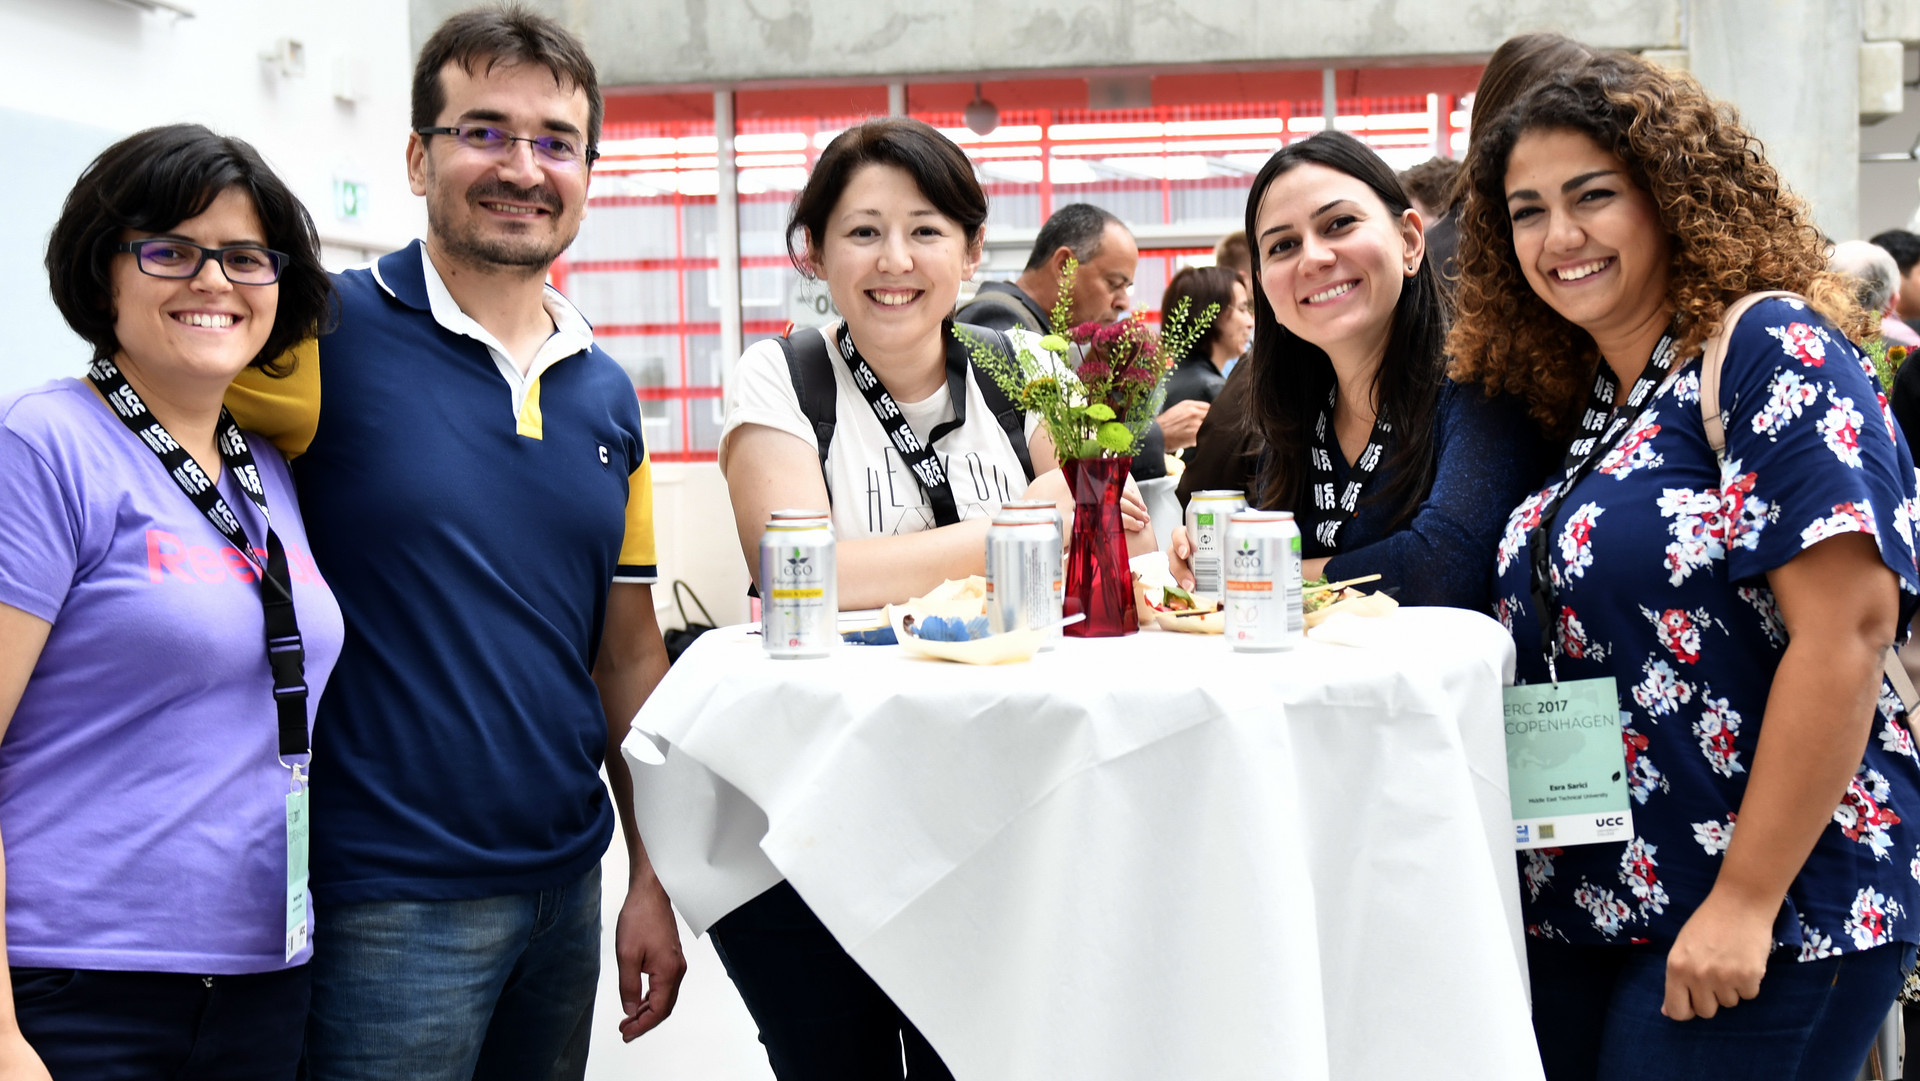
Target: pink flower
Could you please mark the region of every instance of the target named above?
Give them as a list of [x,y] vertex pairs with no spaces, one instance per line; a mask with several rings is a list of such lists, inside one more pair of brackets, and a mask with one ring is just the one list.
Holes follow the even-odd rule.
[[1070,340],[1076,343],[1085,344],[1094,340],[1097,334],[1102,328],[1102,324],[1091,322],[1086,322],[1073,327],[1067,334]]
[[1112,323],[1100,325],[1092,336],[1092,341],[1094,349],[1111,349],[1124,340],[1133,328],[1131,320],[1122,320]]
[[1112,371],[1105,361],[1091,357],[1082,362],[1077,371],[1078,377],[1083,385],[1089,385],[1105,381],[1112,377]]
[[1121,382],[1141,386],[1151,386],[1157,381],[1154,373],[1149,369],[1134,365],[1122,369],[1119,377]]

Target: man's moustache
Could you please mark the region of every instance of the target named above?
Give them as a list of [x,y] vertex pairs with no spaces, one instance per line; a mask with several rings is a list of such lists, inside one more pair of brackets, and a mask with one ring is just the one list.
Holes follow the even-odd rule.
[[474,201],[495,200],[537,204],[557,213],[561,210],[561,202],[557,195],[547,188],[522,189],[496,184],[488,184],[469,189],[469,198]]

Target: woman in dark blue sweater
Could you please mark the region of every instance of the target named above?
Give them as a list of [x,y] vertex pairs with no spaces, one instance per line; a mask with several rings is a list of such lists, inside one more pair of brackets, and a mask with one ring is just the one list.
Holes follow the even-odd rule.
[[[1382,588],[1406,604],[1488,609],[1492,558],[1507,512],[1553,465],[1519,403],[1447,381],[1444,372],[1446,313],[1434,271],[1424,258],[1423,224],[1388,166],[1371,150],[1344,133],[1328,131],[1274,153],[1254,182],[1246,213],[1257,278],[1251,414],[1266,443],[1255,505],[1294,512],[1302,532],[1305,576],[1341,579],[1379,573]],[[1180,532],[1170,546],[1176,578],[1187,580],[1188,539]]]

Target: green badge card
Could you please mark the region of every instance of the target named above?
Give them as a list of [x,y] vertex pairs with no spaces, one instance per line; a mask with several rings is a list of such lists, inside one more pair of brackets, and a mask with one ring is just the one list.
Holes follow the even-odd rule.
[[1620,717],[1614,679],[1602,678],[1510,687],[1503,692],[1510,795],[1516,848],[1527,849],[1625,840],[1633,836]]
[[290,961],[307,944],[309,931],[307,900],[308,872],[308,788],[296,782],[295,790],[286,796],[287,874],[285,941],[286,960]]

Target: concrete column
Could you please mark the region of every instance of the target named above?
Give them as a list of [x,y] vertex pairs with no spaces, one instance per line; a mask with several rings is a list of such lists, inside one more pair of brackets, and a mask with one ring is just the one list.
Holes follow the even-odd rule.
[[738,207],[737,169],[735,155],[735,104],[732,90],[721,90],[714,93],[714,116],[717,147],[716,236],[718,244],[718,301],[720,332],[720,353],[724,370],[728,372],[744,350],[740,276],[740,237]]
[[1336,130],[1336,122],[1338,113],[1336,68],[1324,68],[1322,72],[1322,97],[1324,130]]
[[1861,7],[1858,2],[1801,3],[1790,0],[1691,0],[1688,8],[1687,43],[1689,68],[1710,93],[1735,105],[1743,125],[1763,142],[1765,155],[1789,187],[1810,203],[1816,225],[1837,240],[1856,237],[1859,218],[1859,55],[1862,38]]
[[908,115],[907,106],[907,88],[905,82],[892,82],[887,85],[888,95],[888,115],[892,117],[904,117]]

